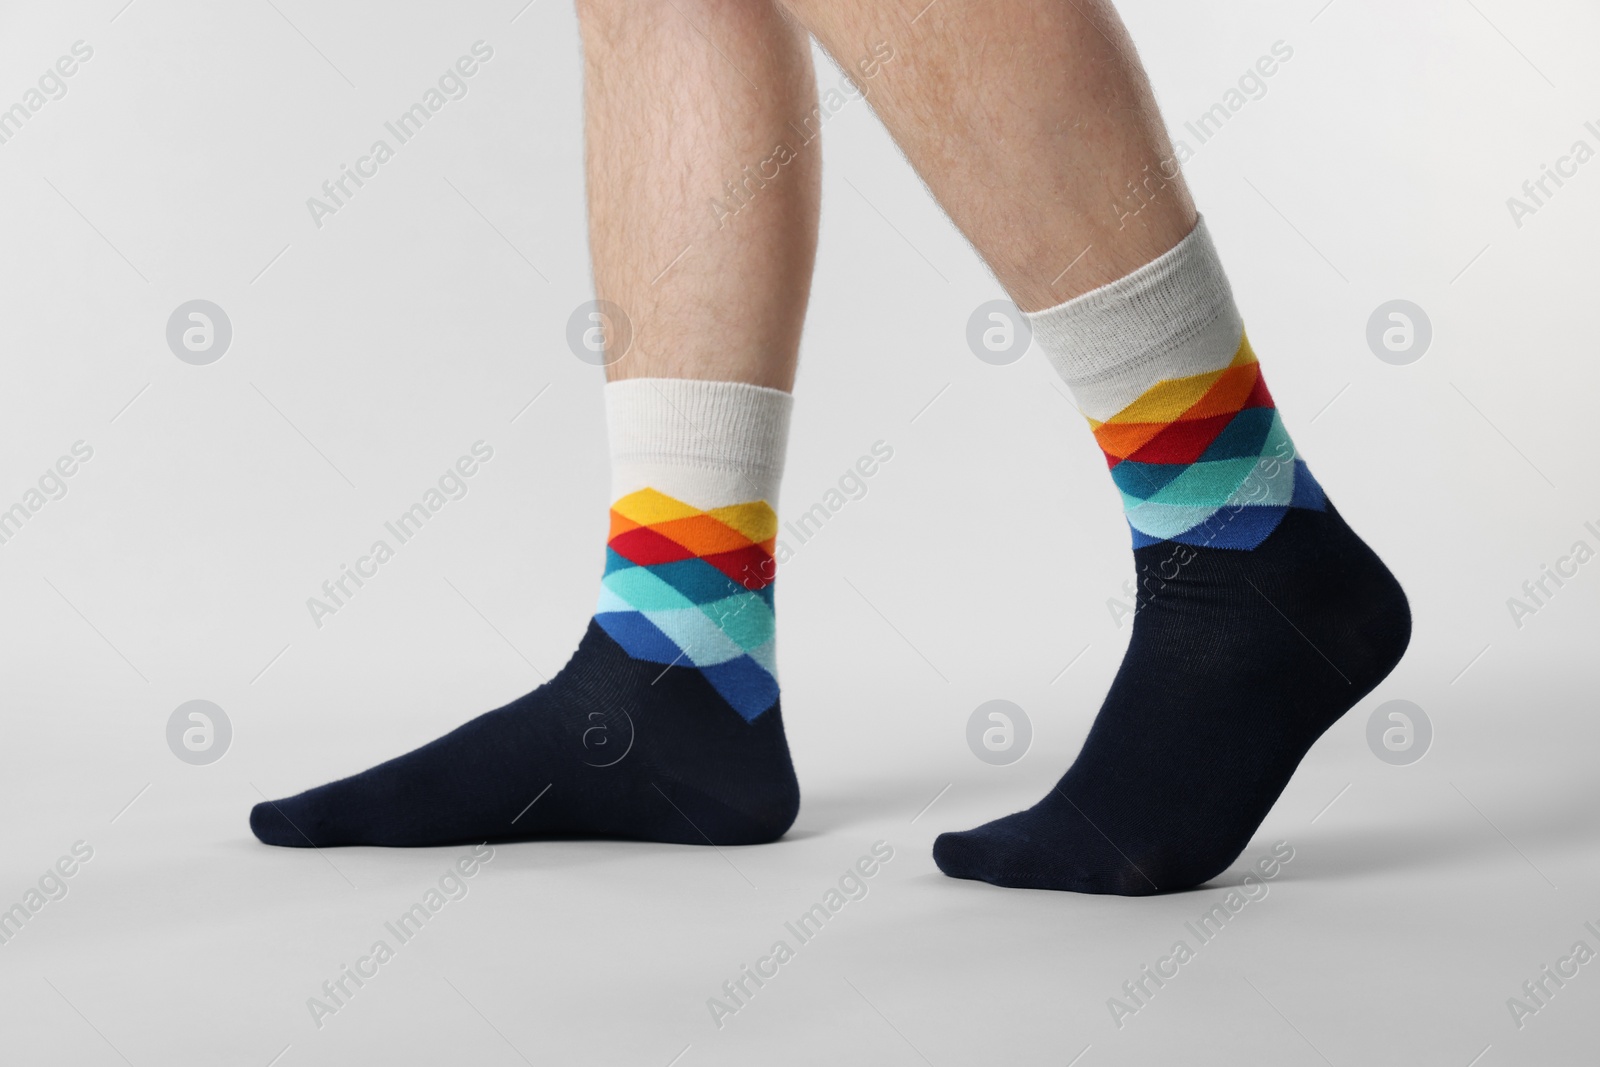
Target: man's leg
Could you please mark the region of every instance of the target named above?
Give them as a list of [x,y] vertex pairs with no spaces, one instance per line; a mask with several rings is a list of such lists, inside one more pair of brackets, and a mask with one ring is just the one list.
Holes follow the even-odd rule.
[[789,8],[842,60],[881,40],[894,44],[897,60],[879,74],[871,100],[927,184],[1029,316],[1035,337],[1070,388],[1111,468],[1132,532],[1139,582],[1137,614],[1127,655],[1077,760],[1047,797],[1028,811],[937,839],[934,858],[946,873],[1004,885],[1137,895],[1192,887],[1219,874],[1239,855],[1315,739],[1394,668],[1410,637],[1405,596],[1385,567],[1339,516],[1293,447],[1260,373],[1206,229],[1194,212],[1130,41],[1106,0],[909,0],[864,5],[850,0],[786,0]]
[[608,371],[611,378],[663,377],[745,382],[787,391],[792,388],[814,260],[820,190],[820,152],[814,150],[778,161],[775,148],[793,138],[787,124],[807,115],[817,100],[809,37],[767,0],[703,0],[643,5],[629,0],[582,0],[590,238],[597,296],[622,308],[633,329],[632,346]]
[[[773,541],[794,371],[816,240],[819,165],[815,154],[787,162],[778,178],[759,187],[744,176],[786,138],[786,122],[809,112],[816,102],[808,39],[770,4],[756,0],[682,0],[660,5],[618,0],[580,2],[585,52],[591,235],[598,296],[622,309],[604,317],[613,381],[605,387],[613,466],[611,529],[597,611],[574,657],[554,679],[511,704],[477,718],[427,746],[344,780],[254,808],[250,825],[263,842],[288,846],[421,845],[567,834],[726,845],[771,840],[786,831],[798,808],[798,792],[781,723],[774,658]],[[741,197],[728,200],[727,182],[743,183]]]
[[1122,24],[1106,0],[892,0],[860,5],[841,0],[785,0],[787,6],[842,63],[886,41],[896,54],[875,78],[869,100],[930,190],[1023,310],[1042,309],[1119,278],[1177,244],[1195,223],[1196,211],[1176,166],[1166,168],[1171,178],[1161,182],[1161,162],[1174,156],[1146,77]]

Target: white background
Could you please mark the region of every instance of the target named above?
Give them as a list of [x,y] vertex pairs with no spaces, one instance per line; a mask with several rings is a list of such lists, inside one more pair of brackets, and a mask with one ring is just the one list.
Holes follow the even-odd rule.
[[[10,106],[78,39],[95,54],[0,152],[0,507],[11,505],[78,439],[95,455],[0,551],[5,742],[0,749],[0,908],[12,904],[78,839],[95,855],[0,953],[7,1062],[315,1064],[352,1063],[1000,1063],[1571,1064],[1593,1062],[1600,963],[1591,963],[1519,1031],[1505,1001],[1600,922],[1594,685],[1600,562],[1591,563],[1518,628],[1506,602],[1600,519],[1592,428],[1596,389],[1593,238],[1600,215],[1600,162],[1590,163],[1519,229],[1505,201],[1600,119],[1596,11],[1574,1],[1127,3],[1125,13],[1176,137],[1280,39],[1295,55],[1186,167],[1297,445],[1347,517],[1388,561],[1412,596],[1416,637],[1402,666],[1319,743],[1234,871],[1197,892],[1141,901],[1010,891],[942,878],[928,857],[932,837],[1033,803],[1076,752],[1127,640],[1106,607],[1130,572],[1126,527],[1097,449],[1037,349],[1009,368],[981,364],[964,342],[971,309],[1002,295],[859,100],[827,123],[823,232],[782,511],[797,516],[880,438],[895,458],[783,571],[781,679],[804,805],[796,830],[777,846],[727,851],[598,842],[512,845],[320,1031],[305,1003],[466,850],[293,852],[258,846],[245,825],[250,805],[364,768],[520,694],[563,663],[592,607],[608,504],[600,376],[566,349],[566,318],[590,293],[582,214],[579,57],[574,15],[564,2],[340,5],[100,0],[0,12],[0,106]],[[1105,1004],[1278,839],[1296,849],[1281,878],[1120,1030]],[[304,602],[480,438],[495,458],[349,605],[317,630]],[[896,856],[827,930],[719,1031],[705,1004],[879,838]],[[495,57],[342,211],[315,228],[304,203],[480,38]],[[967,715],[997,696],[1028,710],[1034,748],[1013,767],[984,766],[965,747]],[[1396,697],[1424,707],[1436,737],[1421,763],[1392,768],[1366,748],[1367,715]],[[1420,363],[1390,367],[1366,348],[1368,314],[1394,297],[1427,309],[1435,341]],[[215,365],[187,366],[165,346],[168,314],[194,297],[226,308],[235,339]],[[224,707],[235,735],[221,762],[193,768],[167,750],[167,716],[195,697]]]

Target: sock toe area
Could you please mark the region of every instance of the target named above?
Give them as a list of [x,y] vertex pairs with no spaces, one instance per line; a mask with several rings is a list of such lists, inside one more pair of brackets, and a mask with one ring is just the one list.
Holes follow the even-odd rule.
[[296,807],[295,797],[281,800],[260,802],[253,807],[250,814],[250,829],[263,844],[283,847],[317,847],[316,843],[300,827],[301,820],[292,813]]
[[934,841],[932,852],[935,863],[941,872],[951,877],[987,881],[992,881],[985,871],[985,851],[977,840],[975,831],[943,832]]
[[1062,833],[1059,826],[1041,819],[1033,812],[1019,812],[966,831],[942,833],[934,842],[933,855],[937,867],[948,876],[981,881],[1005,888],[1040,889],[1085,893],[1142,896],[1159,891],[1143,870],[1096,839],[1080,834]]
[[1038,851],[1034,837],[1025,821],[1025,813],[1016,813],[966,831],[942,833],[936,838],[933,851],[935,862],[942,872],[952,877],[984,881],[998,886],[1016,888],[1043,888],[1034,871],[1030,870],[1030,858]]

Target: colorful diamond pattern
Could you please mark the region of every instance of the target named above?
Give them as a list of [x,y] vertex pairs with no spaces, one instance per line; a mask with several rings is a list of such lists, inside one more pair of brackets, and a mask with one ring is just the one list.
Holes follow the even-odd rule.
[[703,511],[648,487],[623,497],[612,506],[606,566],[595,621],[634,659],[699,670],[713,687],[745,720],[752,720],[775,704],[777,695],[772,588],[777,517],[764,500]]
[[1136,548],[1163,541],[1218,548],[1253,549],[1275,529],[1290,507],[1324,510],[1326,501],[1319,486],[1297,454],[1263,379],[1255,354],[1244,336],[1234,357],[1223,370],[1157,382],[1108,421],[1089,421],[1121,494]]

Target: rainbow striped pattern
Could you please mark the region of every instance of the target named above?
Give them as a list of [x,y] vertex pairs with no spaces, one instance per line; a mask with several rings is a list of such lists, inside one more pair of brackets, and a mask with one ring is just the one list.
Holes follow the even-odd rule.
[[772,578],[778,517],[765,501],[752,501],[703,511],[648,487],[618,499],[611,508],[607,560],[595,621],[632,657],[648,662],[696,668],[733,709],[748,721],[774,706],[777,698]]
[[1217,548],[1254,549],[1278,526],[1289,508],[1326,509],[1324,493],[1297,453],[1276,409],[1247,338],[1242,336],[1238,350],[1225,369],[1157,382],[1106,422],[1089,421],[1121,493],[1136,548],[1164,541]]

